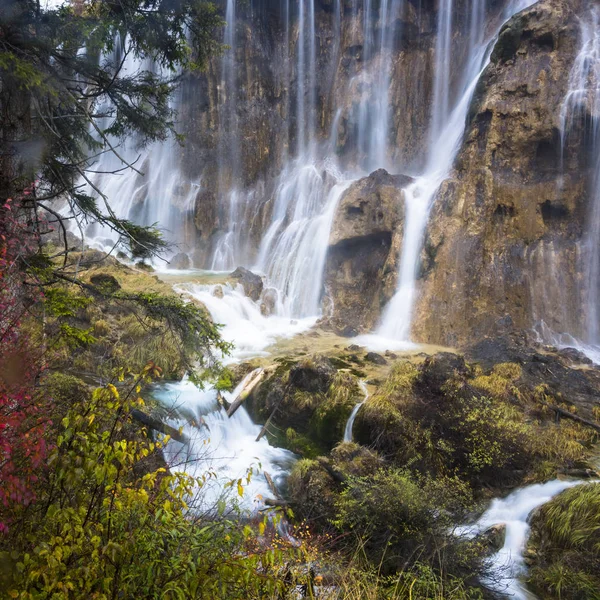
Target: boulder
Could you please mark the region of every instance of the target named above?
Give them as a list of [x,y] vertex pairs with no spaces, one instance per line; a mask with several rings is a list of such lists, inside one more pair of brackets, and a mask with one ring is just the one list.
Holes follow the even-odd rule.
[[375,364],[382,365],[383,365],[387,364],[387,360],[381,355],[374,352],[368,352],[365,357],[365,361],[366,360]]
[[336,371],[330,360],[322,356],[316,356],[311,360],[302,361],[292,366],[289,372],[289,381],[293,386],[302,391],[313,393],[326,392],[331,383]]
[[447,352],[441,352],[425,359],[421,367],[421,372],[417,383],[419,390],[428,395],[444,396],[445,391],[445,387],[448,381],[460,377],[464,377],[468,372],[468,368],[463,357],[453,353]]
[[490,554],[498,552],[504,545],[506,536],[506,523],[502,523],[491,526],[478,536],[478,540],[483,543]]
[[243,287],[246,295],[256,302],[259,300],[263,289],[263,280],[259,275],[255,274],[243,267],[238,267],[235,271],[230,274],[230,278],[237,280]]
[[565,359],[569,362],[575,364],[579,364],[592,365],[592,360],[587,357],[584,353],[577,349],[568,347],[570,348],[564,348],[559,350],[558,355]]
[[262,316],[269,316],[274,313],[277,304],[278,298],[278,291],[274,288],[268,288],[264,290],[262,295],[260,308]]
[[99,288],[104,292],[109,293],[113,293],[122,288],[118,281],[115,277],[109,274],[102,273],[98,273],[91,276],[90,281],[93,285]]
[[142,260],[136,263],[135,266],[139,269],[146,272],[154,272],[155,270],[151,265]]
[[351,336],[371,330],[380,316],[382,308],[395,291],[398,270],[397,261],[401,245],[404,206],[402,188],[411,183],[411,178],[401,175],[392,175],[381,169],[351,185],[344,193],[337,207],[331,229],[324,278],[329,315],[329,322],[334,331],[340,335]]
[[521,380],[532,390],[542,385],[546,395],[552,398],[552,404],[559,405],[566,402],[576,407],[578,415],[589,420],[594,420],[594,410],[598,402],[598,391],[600,387],[600,368],[596,366],[586,366],[586,368],[573,368],[571,361],[565,361],[562,351],[546,348],[542,350],[527,344],[527,340],[519,336],[486,338],[465,349],[465,357],[470,361],[477,362],[481,367],[488,369],[499,363],[514,363],[520,365],[522,372]]
[[170,267],[174,269],[181,269],[179,270],[189,269],[191,265],[190,258],[186,253],[180,252],[173,257],[169,262]]

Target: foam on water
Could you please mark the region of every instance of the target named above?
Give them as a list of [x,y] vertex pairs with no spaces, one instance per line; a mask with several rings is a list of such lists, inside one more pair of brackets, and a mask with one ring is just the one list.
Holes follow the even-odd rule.
[[[245,408],[241,406],[230,418],[217,401],[216,391],[212,389],[201,391],[188,381],[167,384],[158,389],[156,396],[166,406],[175,408],[194,420],[197,425],[193,426],[186,420],[172,420],[172,425],[183,429],[190,442],[185,445],[170,440],[165,449],[165,457],[172,471],[185,472],[193,476],[210,475],[196,499],[193,508],[203,510],[216,510],[220,501],[227,501],[227,505],[238,504],[244,510],[253,511],[264,507],[263,499],[273,497],[263,473],[268,472],[276,484],[282,484],[295,459],[295,455],[287,450],[271,446],[264,437],[256,442],[261,427],[253,423]],[[230,393],[222,394],[230,401],[235,399],[249,379],[251,373]],[[229,482],[243,478],[244,496],[238,496],[237,485],[226,487]],[[253,473],[248,482],[246,478],[251,469]]]
[[207,285],[188,283],[175,286],[176,291],[189,294],[204,304],[209,311],[214,321],[222,325],[221,334],[225,340],[234,343],[234,348],[231,356],[225,359],[225,362],[234,362],[261,355],[267,355],[266,348],[275,342],[277,338],[291,337],[307,330],[315,324],[317,316],[298,319],[274,315],[268,317],[263,315],[258,304],[245,295],[243,288],[240,284]]

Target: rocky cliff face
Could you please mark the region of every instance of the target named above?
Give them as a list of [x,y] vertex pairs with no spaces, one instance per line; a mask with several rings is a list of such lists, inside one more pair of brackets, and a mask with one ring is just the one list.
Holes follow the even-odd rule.
[[577,18],[585,3],[574,0],[544,0],[510,20],[503,30],[493,52],[492,61],[480,81],[470,111],[470,123],[452,175],[440,188],[429,223],[424,253],[429,257],[429,267],[421,273],[420,291],[413,331],[416,340],[458,345],[504,330],[533,328],[542,318],[554,331],[567,331],[579,336],[582,322],[579,282],[582,275],[577,258],[585,220],[589,213],[589,166],[580,136],[561,152],[560,119],[570,71],[578,49],[579,27]]
[[[358,172],[386,166],[418,169],[422,165],[430,115],[438,4],[430,0],[391,1],[387,22],[379,16],[379,4],[353,0],[323,0],[315,2],[314,31],[300,30],[297,4],[259,0],[237,7],[229,61],[214,60],[207,72],[188,80],[183,89],[180,112],[187,145],[180,158],[190,178],[199,182],[195,205],[196,249],[194,264],[209,267],[217,239],[231,228],[232,220],[245,224],[238,241],[244,255],[252,258],[269,224],[280,172],[298,152],[301,137],[309,137],[317,147],[331,146],[329,150],[316,153],[323,158],[331,151],[342,169]],[[389,90],[389,122],[381,153],[386,156],[384,164],[373,164],[373,154],[379,152],[362,140],[375,125],[373,121],[382,110],[382,90]],[[454,13],[452,46],[455,59],[464,51],[470,1],[456,0]],[[297,59],[302,38],[305,55],[314,38],[314,71],[302,70]],[[244,197],[232,216],[230,193],[233,189]],[[489,8],[489,21],[493,22],[500,10],[495,4]],[[298,114],[303,101],[304,114]]]
[[[241,264],[252,265],[273,216],[276,195],[303,144],[313,144],[316,168],[324,190],[331,189],[330,174],[336,170],[367,175],[376,149],[365,142],[381,107],[373,103],[381,89],[389,90],[389,117],[384,164],[389,172],[422,172],[431,117],[438,20],[442,2],[410,0],[393,3],[389,18],[383,20],[374,1],[370,14],[361,0],[321,0],[314,3],[314,28],[300,22],[297,3],[265,0],[237,6],[230,60],[213,61],[208,72],[184,86],[181,113],[188,140],[181,157],[188,174],[199,182],[195,205],[195,266],[210,266],[217,242],[231,234]],[[463,346],[483,336],[536,328],[582,337],[585,320],[582,292],[585,281],[582,241],[590,214],[591,142],[585,134],[585,110],[565,141],[561,136],[562,110],[572,67],[579,48],[580,17],[594,2],[587,0],[543,0],[512,18],[502,31],[470,106],[464,139],[453,170],[436,195],[423,246],[412,331],[415,341]],[[344,194],[334,216],[324,277],[324,306],[334,331],[348,335],[373,329],[395,288],[403,227],[401,181],[379,171],[356,181]],[[449,94],[453,103],[461,75],[459,65],[468,51],[471,2],[455,0],[452,14],[451,57]],[[508,3],[487,1],[481,25],[488,35],[497,28]],[[314,57],[299,61],[300,52],[312,53]]]

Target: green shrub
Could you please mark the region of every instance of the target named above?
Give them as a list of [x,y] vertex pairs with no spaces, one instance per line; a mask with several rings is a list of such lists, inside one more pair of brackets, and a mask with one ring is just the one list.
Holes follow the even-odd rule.
[[395,571],[417,562],[436,563],[441,555],[445,555],[446,567],[454,566],[456,574],[463,569],[468,571],[476,566],[469,563],[472,557],[467,560],[466,546],[449,533],[450,526],[465,513],[472,501],[470,489],[455,477],[434,481],[428,478],[416,478],[406,470],[390,469],[378,471],[367,477],[349,477],[343,490],[336,500],[336,527],[345,531],[352,531],[367,557],[372,563],[384,565],[386,571]]

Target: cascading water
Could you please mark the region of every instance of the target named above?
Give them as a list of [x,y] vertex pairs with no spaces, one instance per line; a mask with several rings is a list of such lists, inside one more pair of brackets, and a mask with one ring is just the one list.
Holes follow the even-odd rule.
[[356,417],[360,409],[363,405],[369,398],[369,392],[364,381],[360,379],[359,385],[364,394],[364,399],[356,405],[353,409],[347,422],[345,428],[343,440],[345,442],[353,442],[353,428]]
[[[274,219],[262,241],[256,269],[266,274],[271,285],[278,289],[283,298],[284,315],[296,317],[306,317],[319,314],[323,271],[328,244],[329,233],[338,201],[344,191],[350,184],[352,180],[344,180],[332,169],[320,172],[315,164],[294,166],[288,178],[284,179],[277,190],[274,207]],[[332,185],[327,181],[328,177],[337,182]]]
[[[454,106],[450,112],[451,84],[450,72],[451,58],[451,46],[452,0],[443,0],[438,14],[438,33],[434,73],[434,98],[426,165],[423,173],[404,191],[405,197],[406,213],[397,290],[384,312],[377,334],[379,338],[409,343],[420,252],[432,201],[438,188],[449,173],[463,137],[467,112],[477,83],[491,53],[491,42],[497,35],[484,40],[480,31],[472,27],[463,74],[458,80],[464,82]],[[516,0],[508,4],[505,14],[505,20],[534,3],[537,0]],[[379,345],[381,341],[366,338],[366,342]],[[471,15],[478,15],[474,9]]]
[[358,107],[357,130],[357,148],[358,160],[365,172],[370,172],[378,168],[390,168],[389,148],[390,84],[392,69],[392,40],[401,34],[396,24],[402,11],[404,0],[383,0],[380,4],[378,18],[374,13],[372,0],[365,0],[363,11],[363,63],[372,65],[372,68],[364,69],[356,76],[360,85],[370,91],[361,95]]
[[[457,528],[453,533],[473,538],[496,525],[506,525],[505,539],[503,547],[489,559],[490,579],[483,582],[491,589],[516,600],[531,600],[536,597],[528,592],[520,578],[525,573],[525,564],[523,555],[530,529],[528,518],[532,511],[548,502],[559,493],[571,487],[583,484],[579,481],[554,480],[543,484],[536,484],[515,491],[505,498],[493,500],[489,508],[474,525]],[[598,485],[596,482],[587,485]]]
[[[316,45],[314,0],[301,0],[298,5],[297,72],[296,97],[297,157],[289,162],[278,178],[273,204],[271,222],[262,239],[255,268],[266,275],[270,285],[278,289],[284,300],[282,304],[285,316],[304,317],[319,314],[322,291],[322,280],[331,225],[340,196],[354,180],[365,173],[361,170],[343,173],[334,154],[340,111],[336,112],[328,142],[318,146],[316,120]],[[358,76],[368,84],[369,93],[363,94],[358,108],[357,123],[356,152],[367,169],[389,165],[389,86],[391,74],[391,42],[398,33],[395,29],[396,17],[401,11],[403,0],[384,0],[375,12],[370,1],[366,0],[362,9],[363,61],[373,64],[373,69],[364,68]],[[337,1],[335,23],[339,29],[341,5]],[[358,15],[358,3],[354,7]]]
[[225,18],[224,43],[228,48],[223,57],[221,67],[221,80],[219,88],[219,133],[218,152],[220,165],[228,164],[229,169],[220,168],[218,176],[218,188],[223,197],[229,197],[224,207],[227,212],[228,231],[222,234],[218,240],[213,255],[211,269],[219,271],[232,270],[236,267],[243,225],[240,205],[241,195],[237,188],[237,182],[239,178],[240,160],[239,140],[237,139],[238,123],[236,108],[236,19],[236,0],[227,0]]
[[[121,146],[116,139],[109,142],[118,149],[119,157],[106,148],[93,165],[89,178],[91,185],[84,183],[87,191],[93,195],[97,195],[95,189],[102,190],[117,218],[128,219],[142,225],[159,224],[167,240],[175,244],[174,251],[181,249],[191,249],[194,241],[193,224],[194,205],[200,182],[191,180],[183,175],[179,161],[180,150],[176,141],[156,142],[138,152],[135,139]],[[144,70],[153,72],[156,67],[149,62],[142,63],[134,57],[128,45],[128,40],[123,40],[116,34],[114,54],[110,58],[115,66],[122,62],[121,75],[133,74]],[[118,239],[115,233],[106,227],[92,225],[87,234],[87,241],[93,245],[107,251],[113,247]],[[177,111],[181,101],[181,89],[175,92],[171,107]],[[100,125],[104,129],[110,124],[111,117],[107,117]],[[134,165],[135,169],[128,168],[127,164]]]
[[[193,476],[202,476],[208,472],[214,474],[207,479],[193,505],[193,509],[216,510],[219,502],[230,501],[232,496],[225,493],[227,483],[240,479],[244,480],[245,493],[237,501],[242,509],[251,512],[264,506],[262,499],[272,497],[272,492],[262,472],[268,472],[276,484],[281,483],[296,458],[290,451],[271,446],[265,438],[255,441],[262,427],[254,424],[244,407],[240,407],[230,418],[225,409],[218,404],[216,392],[212,389],[200,391],[191,383],[185,381],[178,383],[165,385],[154,394],[166,406],[173,407],[186,416],[188,420],[175,420],[172,424],[182,428],[189,441],[186,445],[171,441],[166,445],[165,456],[171,470],[185,472]],[[247,380],[247,376],[231,394],[223,394],[230,401],[239,394]]]
[[561,139],[561,159],[565,154],[566,146],[575,128],[582,127],[584,139],[589,142],[591,162],[591,174],[588,185],[588,194],[590,205],[579,251],[580,269],[583,275],[580,293],[584,323],[583,335],[575,335],[570,332],[561,332],[549,331],[542,323],[542,337],[559,346],[574,346],[582,351],[595,362],[600,364],[600,10],[596,7],[591,7],[589,15],[581,19],[580,50],[575,60],[569,76],[569,87],[562,106],[560,123]]
[[[351,109],[334,106],[331,133],[324,135],[317,91],[321,41],[316,30],[315,0],[299,0],[294,11],[288,0],[284,4],[285,26],[282,34],[291,53],[283,62],[282,88],[291,92],[284,101],[291,115],[286,136],[296,151],[286,150],[280,173],[274,179],[272,196],[258,185],[248,189],[242,185],[237,96],[238,81],[235,50],[238,45],[235,0],[227,0],[224,40],[230,48],[221,60],[218,120],[228,131],[218,131],[218,202],[222,229],[207,265],[216,271],[243,264],[265,274],[267,286],[276,288],[279,296],[274,317],[263,316],[258,305],[246,297],[240,289],[225,285],[219,294],[213,286],[185,285],[181,289],[205,304],[216,322],[224,324],[223,336],[236,344],[235,360],[261,355],[278,336],[295,334],[313,325],[320,310],[323,274],[331,226],[340,197],[352,181],[377,167],[392,168],[390,90],[393,49],[398,47],[405,0],[382,0],[377,10],[370,1],[352,3],[352,13],[361,15],[362,33],[363,56],[348,87],[360,90],[359,101]],[[453,2],[444,0],[440,4],[434,73],[434,95],[425,168],[406,193],[406,216],[398,290],[385,313],[379,333],[388,338],[409,339],[419,253],[432,198],[451,167],[462,135],[469,103],[489,50],[480,25],[484,10],[473,6],[466,59],[460,73],[451,78]],[[243,407],[229,420],[217,405],[215,390],[200,392],[186,382],[162,389],[164,399],[179,395],[183,405],[203,419],[199,429],[184,425],[193,442],[186,450],[174,444],[167,449],[173,459],[195,460],[204,468],[211,463],[224,479],[244,477],[246,469],[258,462],[274,476],[283,476],[292,456],[269,446],[265,439],[255,442],[258,431]],[[142,222],[156,222],[177,232],[183,223],[192,223],[191,214],[184,217],[172,210],[173,189],[190,192],[181,205],[190,212],[198,191],[180,172],[174,145],[164,144],[149,147],[143,162],[153,186],[133,172],[101,183],[120,215]],[[258,249],[247,252],[249,215],[257,215],[267,204],[266,219]],[[354,133],[346,164],[336,156],[338,127],[343,118]],[[519,0],[508,4],[507,17],[531,4],[534,0]],[[333,23],[341,34],[344,3],[337,1]],[[270,495],[260,475],[251,494]],[[347,435],[351,438],[353,419],[349,419]],[[331,54],[338,61],[339,48]]]

